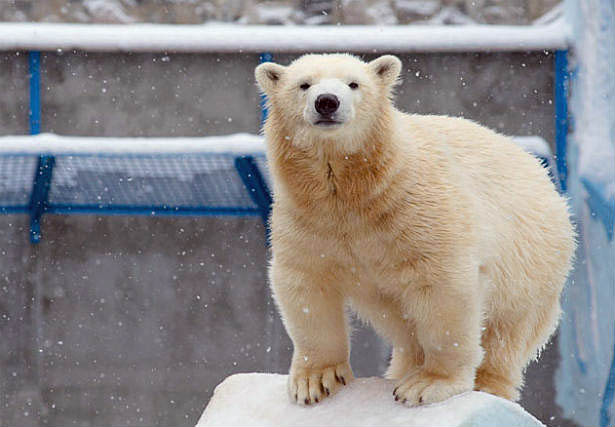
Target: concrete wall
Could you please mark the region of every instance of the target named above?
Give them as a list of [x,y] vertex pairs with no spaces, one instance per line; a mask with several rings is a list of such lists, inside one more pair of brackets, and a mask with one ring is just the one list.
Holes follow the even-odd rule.
[[28,132],[28,117],[29,89],[27,77],[28,71],[28,64],[27,55],[22,52],[0,52],[0,134],[20,134]]
[[267,351],[266,327],[265,244],[262,224],[256,219],[237,220],[180,218],[155,219],[140,217],[113,218],[48,216],[44,222],[45,238],[41,244],[32,247],[26,240],[27,218],[20,216],[0,217],[2,305],[2,383],[5,387],[0,415],[1,425],[69,425],[180,425],[194,423],[216,384],[231,372],[263,370]]
[[[44,53],[42,61],[43,130],[62,134],[116,136],[182,136],[223,134],[235,132],[258,132],[260,119],[259,100],[253,77],[253,68],[259,63],[256,55],[228,54],[206,55],[182,54],[120,54],[116,55],[66,52],[62,53]],[[398,91],[397,105],[409,112],[465,116],[505,133],[519,135],[539,135],[553,141],[553,54],[543,53],[456,54],[410,55],[403,56],[404,63],[403,82]],[[19,71],[23,69],[23,54],[17,62],[9,54],[6,63],[18,62],[10,76],[19,91]],[[274,60],[286,64],[295,57],[288,55],[278,55]],[[7,105],[8,111],[16,106]]]
[[[291,347],[270,302],[266,285],[266,251],[263,226],[258,219],[45,216],[42,243],[35,247],[29,243],[26,216],[0,216],[0,385],[0,425],[194,425],[218,381],[231,373],[264,370],[283,372],[288,368]],[[260,114],[252,73],[258,59],[255,55],[186,55],[53,53],[43,54],[42,69],[43,130],[62,134],[124,136],[186,136],[258,131]],[[462,115],[509,134],[538,135],[553,140],[552,54],[405,55],[404,82],[399,89],[398,103],[405,111]],[[25,54],[5,53],[0,56],[0,134],[27,133],[27,91]],[[551,425],[558,425],[550,416],[560,417],[549,396],[555,352],[547,352],[545,362],[532,367],[524,397],[525,406]],[[358,376],[382,374],[388,351],[367,329],[359,328],[353,339],[352,363]],[[279,56],[277,60],[286,64],[291,56]]]

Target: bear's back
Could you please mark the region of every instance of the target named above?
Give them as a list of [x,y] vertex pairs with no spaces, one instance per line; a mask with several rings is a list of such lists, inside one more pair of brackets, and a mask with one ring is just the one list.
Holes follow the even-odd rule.
[[[553,264],[551,257],[559,258],[555,264],[566,265],[562,260],[570,257],[574,247],[574,230],[571,224],[566,200],[558,193],[546,170],[537,158],[527,153],[509,138],[466,119],[440,116],[412,115],[402,114],[402,144],[409,146],[408,153],[409,164],[421,164],[445,171],[439,178],[447,181],[458,193],[460,199],[469,200],[473,207],[470,214],[476,217],[474,223],[480,228],[482,260],[491,260],[501,268],[511,261],[510,257],[520,256],[525,259],[526,266],[536,274]],[[438,167],[439,162],[446,164]]]

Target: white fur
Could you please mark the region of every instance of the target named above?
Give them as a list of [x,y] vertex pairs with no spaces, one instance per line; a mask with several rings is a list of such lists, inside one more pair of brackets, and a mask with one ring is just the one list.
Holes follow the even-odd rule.
[[[360,104],[361,100],[361,93],[359,89],[351,90],[349,84],[339,79],[333,79],[329,78],[320,80],[315,84],[310,87],[307,91],[306,101],[303,115],[305,120],[310,123],[315,124],[319,120],[320,116],[315,107],[316,101],[319,95],[330,94],[334,95],[338,98],[340,105],[335,113],[332,117],[343,124],[355,119],[355,105]],[[330,130],[333,128],[323,128]]]
[[[270,114],[265,127],[268,157],[274,182],[274,203],[271,221],[273,256],[270,271],[273,292],[294,347],[289,386],[290,398],[302,404],[317,403],[353,378],[349,362],[349,334],[344,307],[351,306],[395,347],[387,375],[398,381],[394,397],[409,405],[436,402],[474,388],[516,400],[524,368],[551,335],[559,318],[559,296],[571,265],[575,239],[565,200],[559,196],[542,165],[505,137],[469,121],[448,117],[407,115],[395,109],[390,99],[402,65],[394,56],[383,56],[367,64],[349,55],[307,55],[286,67],[269,63],[256,67],[256,79],[269,98]],[[315,90],[336,90],[352,113],[344,123],[330,130],[315,126],[307,113],[314,96],[303,93],[299,86],[309,80]],[[338,82],[358,81],[360,94],[350,97]]]

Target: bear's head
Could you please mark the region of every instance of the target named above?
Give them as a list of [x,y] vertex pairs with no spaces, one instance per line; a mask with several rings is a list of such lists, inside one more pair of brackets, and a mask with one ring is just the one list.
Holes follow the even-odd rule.
[[348,54],[331,54],[317,55],[312,54],[302,56],[286,67],[272,62],[263,63],[256,68],[255,75],[258,84],[267,97],[270,113],[268,125],[272,125],[277,129],[283,128],[296,145],[313,145],[323,141],[347,152],[355,151],[360,148],[363,140],[376,128],[382,125],[383,118],[390,117],[392,89],[397,84],[402,62],[397,57],[389,55],[382,56],[368,63]]

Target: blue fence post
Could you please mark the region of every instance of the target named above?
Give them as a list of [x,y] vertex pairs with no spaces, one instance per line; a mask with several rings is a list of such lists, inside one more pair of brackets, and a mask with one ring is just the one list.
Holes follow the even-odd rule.
[[[263,127],[266,120],[268,114],[267,103],[267,99],[265,94],[263,93],[260,98],[261,116],[261,128]],[[270,53],[261,53],[259,57],[259,63],[272,62],[273,60],[273,55]]]
[[39,243],[42,237],[41,230],[41,220],[43,213],[47,210],[49,194],[54,163],[56,159],[52,156],[43,156],[39,156],[37,167],[35,171],[34,181],[29,205],[30,219],[30,239],[32,243]]
[[40,52],[36,51],[31,51],[29,54],[29,88],[30,92],[29,97],[29,116],[30,134],[34,135],[40,133],[41,114],[40,91]]
[[614,399],[615,391],[615,345],[613,351],[613,356],[604,392],[602,404],[600,410],[600,427],[607,427],[610,423],[610,409]]
[[[47,210],[49,193],[53,169],[55,162],[55,157],[46,155],[40,155],[33,179],[33,185],[29,203],[30,223],[30,239],[32,243],[38,243],[41,239],[41,220],[43,213]],[[40,84],[41,79],[40,66],[40,52],[32,50],[29,54],[29,116],[30,134],[35,135],[40,133],[41,123],[41,107]]]
[[264,225],[266,229],[267,237],[267,242],[269,242],[269,216],[271,211],[272,197],[264,178],[252,156],[243,156],[235,158],[235,167],[253,202],[259,207]]
[[567,167],[567,139],[569,127],[568,106],[568,91],[569,83],[568,54],[568,50],[557,50],[555,53],[555,73],[554,84],[555,88],[554,92],[555,102],[555,132],[556,154],[556,164],[562,192],[567,191],[567,178],[568,174]]

